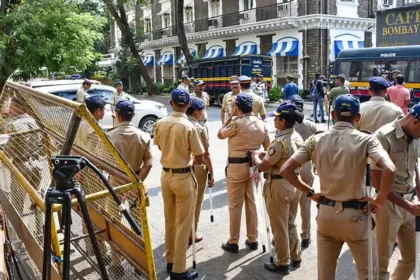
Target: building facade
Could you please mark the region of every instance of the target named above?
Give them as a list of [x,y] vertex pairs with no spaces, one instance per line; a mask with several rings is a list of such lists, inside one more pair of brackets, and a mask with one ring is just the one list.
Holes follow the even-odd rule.
[[[329,66],[341,50],[349,48],[375,47],[375,25],[374,12],[384,0],[214,0],[184,0],[184,26],[189,47],[195,58],[205,58],[247,54],[259,54],[273,56],[273,79],[283,86],[286,75],[291,74],[295,76],[300,88],[308,89],[311,81],[318,72],[328,76]],[[153,0],[149,6],[138,7],[130,14],[133,18],[138,17],[144,34],[139,44],[143,57],[143,61],[155,82],[173,83],[180,67],[184,67],[185,59],[179,47],[175,22],[175,0]],[[113,52],[118,53],[120,34],[116,25],[111,28]]]

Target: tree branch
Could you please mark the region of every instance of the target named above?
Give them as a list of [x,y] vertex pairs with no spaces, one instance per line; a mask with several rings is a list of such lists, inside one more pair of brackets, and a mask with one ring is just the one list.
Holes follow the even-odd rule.
[[193,59],[190,52],[188,47],[188,43],[186,38],[184,24],[184,0],[178,0],[176,1],[175,2],[175,14],[177,33],[180,46],[184,55],[186,59],[187,65],[189,66],[193,60]]

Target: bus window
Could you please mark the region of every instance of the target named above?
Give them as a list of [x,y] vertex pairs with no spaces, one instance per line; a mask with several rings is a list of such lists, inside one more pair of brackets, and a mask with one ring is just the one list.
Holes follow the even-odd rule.
[[411,61],[410,66],[408,81],[411,82],[419,82],[420,80],[420,60],[416,60],[418,61]]
[[352,81],[358,81],[359,79],[360,66],[360,62],[358,61],[355,61],[351,62],[340,62],[339,67],[339,72],[336,74],[343,74],[345,75],[347,80]]
[[407,61],[366,61],[362,62],[362,75],[361,80],[363,81],[367,81],[370,77],[375,76],[380,76],[382,72],[386,72],[390,73],[394,70],[398,70],[403,74],[405,74],[407,69]]

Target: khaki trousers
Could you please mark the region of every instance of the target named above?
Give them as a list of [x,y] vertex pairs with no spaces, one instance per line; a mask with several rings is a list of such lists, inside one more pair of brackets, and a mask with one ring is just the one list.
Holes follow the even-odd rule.
[[[415,268],[415,217],[405,210],[386,200],[386,203],[382,211],[375,214],[375,220],[376,224],[375,229],[375,233],[378,244],[379,268],[379,280],[386,280],[390,279],[397,280],[408,280]],[[398,261],[395,269],[390,278],[389,276],[388,267],[390,256],[391,258],[394,246],[396,238],[398,238],[398,245],[401,252],[401,257]]]
[[[301,227],[302,229],[301,238],[304,239],[309,239],[310,237],[311,221],[311,205],[312,201],[311,198],[305,196],[307,195],[302,195],[301,194],[299,203],[302,223]],[[313,177],[309,180],[302,180],[311,187],[312,187],[314,179],[314,177]],[[297,192],[301,192],[298,189]]]
[[196,177],[197,183],[197,200],[195,208],[195,229],[197,233],[197,231],[203,201],[207,183],[207,173],[206,166],[203,164],[199,165],[195,165],[194,168],[194,172]]
[[161,178],[162,193],[164,202],[165,224],[165,235],[166,259],[167,263],[173,263],[173,273],[182,273],[186,271],[186,252],[188,248],[189,238],[191,233],[197,193],[196,188],[197,186],[194,175],[191,173],[176,174],[171,172],[162,171]]
[[[318,263],[318,280],[331,280],[336,279],[335,277],[337,262],[339,256],[344,242],[349,246],[355,262],[359,280],[368,280],[368,264],[368,217],[363,210],[349,209],[342,209],[340,201],[333,207],[320,204],[317,219],[318,226],[317,235]],[[376,247],[376,241],[374,237],[373,242],[373,280],[378,280],[378,259]],[[356,217],[360,217],[365,219],[357,222],[351,221]]]
[[277,254],[276,266],[280,266],[289,265],[291,259],[295,261],[301,260],[301,250],[297,232],[296,222],[295,221],[301,193],[299,192],[284,179],[276,179],[274,180],[266,180],[263,193],[275,242],[276,256]]
[[239,239],[240,235],[241,217],[243,205],[245,201],[246,228],[247,226],[247,238],[252,242],[256,242],[258,234],[258,225],[256,205],[254,196],[253,191],[253,185],[251,179],[244,182],[239,183],[230,181],[227,177],[227,184],[228,202],[230,221],[230,236],[229,243],[234,244],[238,244]]

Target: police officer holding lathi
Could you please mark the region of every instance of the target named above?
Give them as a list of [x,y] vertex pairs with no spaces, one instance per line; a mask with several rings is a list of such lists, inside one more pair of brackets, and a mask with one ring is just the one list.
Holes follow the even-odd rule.
[[[189,120],[196,126],[200,139],[205,151],[203,158],[203,163],[199,164],[194,164],[194,171],[197,181],[198,188],[197,191],[197,199],[195,211],[195,231],[197,231],[198,224],[208,178],[208,173],[210,173],[210,179],[208,183],[212,187],[214,183],[213,168],[209,152],[209,139],[208,128],[203,122],[206,118],[206,106],[203,100],[198,97],[191,96],[191,106],[187,110],[186,114],[187,114]],[[203,236],[196,233],[195,238],[195,243],[202,241]],[[192,244],[192,236],[190,239],[190,244]]]
[[257,220],[257,213],[255,199],[253,192],[251,175],[249,169],[249,160],[248,153],[260,149],[262,144],[266,150],[270,143],[267,126],[262,120],[253,115],[253,96],[245,93],[240,93],[236,98],[232,108],[232,116],[227,119],[218,133],[218,139],[224,139],[228,138],[228,164],[226,168],[228,201],[230,221],[230,237],[228,241],[222,245],[223,249],[230,252],[238,253],[239,247],[238,245],[240,232],[242,208],[245,201],[245,208],[247,231],[247,236],[246,245],[252,250],[258,249],[257,235],[258,237]]
[[291,101],[286,101],[280,105],[275,113],[275,126],[278,131],[276,138],[271,144],[266,152],[256,151],[253,154],[253,161],[259,170],[264,172],[265,183],[263,193],[269,218],[275,241],[275,245],[277,257],[276,263],[266,263],[265,268],[270,271],[286,275],[289,274],[289,265],[296,267],[300,267],[301,261],[301,251],[296,226],[297,205],[299,204],[301,192],[297,192],[295,188],[286,181],[279,173],[282,164],[296,151],[303,145],[303,139],[293,128],[296,123],[302,123],[303,119],[303,115],[298,111],[296,105]]
[[187,90],[180,88],[172,90],[170,102],[173,110],[172,114],[158,121],[155,130],[155,134],[154,143],[158,146],[162,153],[160,162],[163,167],[161,178],[162,193],[164,202],[165,224],[165,238],[167,269],[171,280],[185,280],[198,278],[198,272],[191,272],[186,270],[186,253],[193,224],[193,219],[196,205],[197,185],[192,168],[193,163],[198,164],[202,164],[203,160],[204,149],[195,125],[188,119],[185,113],[191,105],[190,99],[190,95]]
[[[409,279],[415,267],[415,244],[415,215],[420,215],[420,204],[417,199],[416,194],[420,194],[420,183],[418,167],[420,127],[420,105],[416,104],[406,116],[398,118],[392,122],[383,126],[376,131],[375,134],[395,164],[397,169],[394,183],[392,187],[392,191],[388,198],[383,210],[379,212],[374,216],[376,224],[375,231],[378,245],[379,265],[379,280],[393,279],[397,280]],[[390,276],[388,269],[389,260],[392,254],[396,237],[398,240],[398,245],[401,253],[401,257],[398,261],[394,271]],[[377,191],[382,189],[381,175],[382,171],[376,167],[372,165],[372,182]]]
[[[302,225],[301,237],[302,241],[302,248],[308,248],[311,241],[310,237],[311,223],[311,199],[305,195],[301,195],[297,194],[301,197],[299,202]],[[313,121],[303,118],[302,123],[296,122],[294,126],[295,131],[301,136],[304,141],[317,132],[317,129],[316,125]],[[312,171],[312,162],[308,160],[301,168],[299,172],[301,178],[308,186],[312,187],[314,180],[314,175]],[[304,100],[298,95],[294,95],[290,97],[291,101],[295,103],[298,111],[303,115]],[[297,213],[297,207],[295,210],[292,206],[291,210]],[[301,193],[298,189],[296,193]]]
[[401,108],[390,102],[385,99],[386,93],[389,86],[389,82],[381,77],[372,77],[368,79],[369,85],[369,91],[372,96],[370,100],[361,104],[360,112],[361,116],[357,124],[357,128],[360,130],[367,131],[373,134],[376,130],[384,125],[393,121],[399,116],[403,116],[403,112]]
[[[317,219],[318,227],[317,232],[318,254],[318,280],[325,280],[335,279],[337,261],[344,243],[348,245],[355,261],[359,280],[368,279],[368,217],[365,212],[369,201],[374,212],[382,208],[391,189],[395,174],[395,166],[379,141],[372,135],[355,130],[354,126],[359,118],[360,100],[349,94],[339,96],[336,100],[335,108],[332,113],[335,123],[331,130],[313,135],[305,141],[304,145],[281,166],[280,174],[292,185],[319,204],[319,209]],[[372,198],[366,198],[366,168],[368,158],[383,170],[381,188],[377,196]],[[319,175],[321,192],[317,193],[305,183],[300,180],[294,171],[310,159],[316,167]],[[372,262],[374,279],[378,277],[376,246],[376,242],[373,242],[374,253]]]

